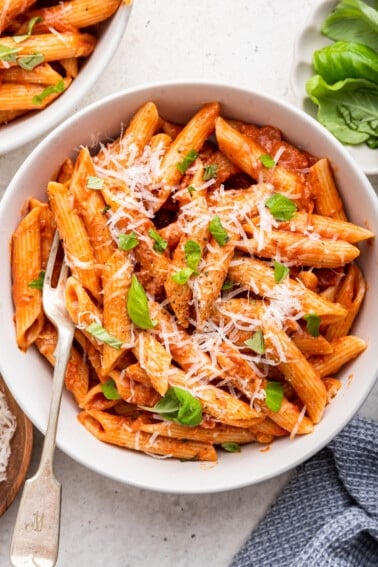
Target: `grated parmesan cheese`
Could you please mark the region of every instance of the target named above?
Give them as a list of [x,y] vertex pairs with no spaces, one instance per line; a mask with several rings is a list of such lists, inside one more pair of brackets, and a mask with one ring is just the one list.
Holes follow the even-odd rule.
[[0,389],[0,482],[7,480],[6,472],[11,452],[10,443],[16,430],[17,424],[15,416],[11,412],[8,407],[4,393]]

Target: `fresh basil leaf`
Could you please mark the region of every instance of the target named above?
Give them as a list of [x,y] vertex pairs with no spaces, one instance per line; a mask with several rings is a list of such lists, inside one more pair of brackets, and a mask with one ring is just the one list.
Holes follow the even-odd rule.
[[328,15],[323,24],[321,29],[322,33],[331,39],[336,40],[361,43],[378,52],[378,11],[361,0],[341,0],[333,11]]
[[313,52],[313,66],[316,74],[321,75],[325,82],[329,84],[333,84],[340,80],[348,78],[361,78],[378,84],[378,54],[368,47],[358,43],[340,41]]
[[268,381],[265,388],[265,392],[266,396],[265,401],[268,408],[274,412],[278,412],[281,407],[284,395],[282,382],[272,381]]
[[265,345],[263,333],[261,329],[257,330],[259,331],[254,332],[254,333],[251,338],[246,340],[244,344],[259,354],[264,354],[265,352]]
[[26,34],[12,36],[13,41],[17,42],[15,43],[20,43],[24,41],[30,37],[32,33],[32,31],[36,23],[43,21],[42,17],[37,16],[32,18],[31,18],[28,23],[28,29]]
[[38,277],[38,278],[35,279],[30,281],[27,285],[28,285],[28,287],[35,289],[43,289],[44,279],[45,275],[45,271],[41,271]]
[[234,286],[235,285],[233,281],[229,280],[226,279],[223,284],[221,289],[222,291],[226,291],[231,290]]
[[25,70],[32,70],[37,66],[44,61],[44,55],[41,53],[34,53],[36,54],[20,57],[17,58],[17,64],[22,68]]
[[20,48],[14,47],[9,47],[5,45],[0,44],[0,60],[10,63],[12,63],[16,62],[17,54],[20,50]]
[[96,176],[89,175],[87,178],[86,184],[86,188],[94,190],[99,190],[103,189],[104,185],[104,179]]
[[130,250],[134,248],[139,244],[137,236],[135,232],[130,232],[132,233],[118,235],[118,248],[121,250],[126,251]]
[[191,185],[187,187],[187,189],[190,195],[191,195],[195,192],[197,191],[193,185]]
[[171,279],[177,283],[177,284],[182,285],[186,284],[187,282],[193,274],[194,273],[193,269],[187,266],[175,273],[171,275]]
[[202,406],[199,400],[196,398],[188,391],[178,387],[170,387],[164,397],[159,400],[152,408],[148,407],[142,406],[145,410],[157,413],[165,419],[169,420],[188,426],[194,427],[200,424],[202,420]]
[[229,236],[227,232],[224,228],[218,215],[215,215],[212,219],[209,224],[209,230],[212,235],[216,241],[220,246],[224,246],[229,240]]
[[210,165],[206,165],[204,168],[203,176],[202,177],[204,181],[207,181],[211,179],[216,178],[218,169],[218,165],[216,164],[208,164]]
[[49,95],[63,92],[65,89],[64,81],[63,80],[59,80],[55,85],[50,85],[43,89],[42,92],[37,95],[33,96],[32,101],[33,104],[37,105],[41,105],[43,102]]
[[289,268],[286,266],[276,261],[274,261],[274,279],[276,283],[280,283],[281,282],[288,276],[289,272]]
[[153,249],[157,252],[162,253],[167,249],[168,243],[165,239],[163,239],[157,231],[152,228],[148,230],[148,234],[154,241]]
[[107,203],[101,212],[101,214],[105,215],[111,208],[112,207],[108,204]]
[[201,259],[202,252],[201,247],[197,242],[192,240],[187,240],[184,246],[184,251],[186,263],[188,267],[192,269],[193,273],[197,273],[199,263]]
[[86,331],[94,337],[101,342],[106,344],[118,350],[122,347],[122,341],[115,337],[109,334],[107,330],[102,326],[98,323],[94,322],[85,328]]
[[275,167],[276,163],[272,157],[268,154],[263,154],[259,156],[259,158],[264,167],[269,168]]
[[107,382],[101,383],[101,389],[106,399],[111,400],[117,400],[121,398],[120,394],[117,390],[116,385],[113,379],[111,378],[106,381]]
[[225,442],[221,444],[221,446],[225,451],[234,453],[235,452],[241,452],[241,448],[239,444],[234,442]]
[[316,75],[307,81],[306,86],[307,92],[314,103],[318,105],[317,120],[342,142],[346,144],[356,145],[378,137],[378,85],[367,80],[349,78],[329,86],[320,75]]
[[181,161],[176,164],[177,169],[181,172],[180,173],[184,174],[188,168],[192,165],[198,156],[198,152],[193,149],[191,149]]
[[156,326],[157,322],[151,319],[149,311],[148,300],[144,289],[135,275],[133,275],[130,287],[127,296],[127,311],[130,318],[133,323],[140,328],[145,329],[149,329]]
[[287,221],[291,219],[294,215],[297,210],[297,207],[294,201],[279,193],[275,193],[265,201],[265,205],[269,210],[272,215],[276,220],[283,221]]
[[305,314],[303,317],[306,322],[306,328],[310,335],[314,337],[318,337],[320,333],[319,329],[321,321],[319,316],[317,314],[313,313],[308,313],[310,314]]

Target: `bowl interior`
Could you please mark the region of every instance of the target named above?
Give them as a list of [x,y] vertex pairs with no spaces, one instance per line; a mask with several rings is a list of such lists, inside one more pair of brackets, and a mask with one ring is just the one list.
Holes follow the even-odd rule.
[[[271,124],[279,127],[290,141],[318,157],[327,156],[331,162],[351,220],[378,232],[378,215],[377,198],[367,179],[341,145],[317,123],[299,110],[260,94],[228,86],[202,83],[174,83],[161,85],[151,85],[119,93],[92,105],[68,120],[51,133],[29,156],[10,184],[0,206],[0,256],[3,260],[0,284],[1,288],[0,305],[0,366],[5,379],[15,398],[37,428],[44,432],[47,422],[52,370],[32,347],[25,355],[16,346],[13,328],[13,309],[11,297],[11,276],[9,262],[9,243],[11,234],[20,219],[20,210],[29,196],[46,199],[45,188],[48,181],[66,157],[74,155],[81,144],[93,145],[102,138],[116,135],[143,102],[152,100],[157,104],[160,114],[173,121],[186,121],[205,102],[217,100],[222,104],[222,115],[260,124]],[[377,372],[376,352],[378,347],[378,336],[375,330],[375,322],[378,318],[378,302],[372,299],[376,294],[373,287],[378,279],[377,243],[362,244],[361,266],[368,281],[368,293],[354,331],[368,343],[368,350],[342,371],[343,386],[336,398],[327,409],[324,418],[311,435],[298,437],[293,442],[286,439],[274,442],[269,451],[262,451],[262,445],[245,446],[240,454],[222,453],[216,465],[156,459],[101,443],[91,436],[76,420],[77,409],[69,394],[64,393],[57,436],[57,444],[66,453],[86,466],[106,476],[144,488],[177,493],[206,493],[237,488],[259,482],[282,473],[308,458],[322,447],[348,422],[364,401],[374,383]]]

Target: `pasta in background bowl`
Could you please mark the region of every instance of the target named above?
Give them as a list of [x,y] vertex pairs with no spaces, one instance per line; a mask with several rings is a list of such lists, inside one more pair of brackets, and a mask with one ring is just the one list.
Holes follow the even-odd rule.
[[[120,1],[113,0],[107,5],[100,6],[95,2],[84,3],[84,15],[80,0],[74,0],[71,7],[71,1],[47,8],[53,12],[58,8],[64,17],[49,16],[33,2],[14,2],[8,7],[10,23],[18,16],[28,18],[19,32],[6,27],[7,13],[3,13],[0,22],[1,35],[0,76],[2,71],[11,73],[7,79],[3,78],[0,98],[4,105],[0,107],[0,155],[7,153],[27,143],[51,129],[75,110],[97,79],[105,70],[116,50],[126,29],[132,6]],[[40,71],[46,65],[46,80]],[[30,110],[25,112],[19,109],[26,104]],[[75,18],[73,27],[69,22],[73,13]],[[87,22],[99,22],[91,27]],[[34,74],[34,79],[29,79],[28,73]],[[59,60],[66,58],[62,67]],[[67,24],[63,18],[68,14]],[[52,97],[56,98],[44,106]],[[67,39],[61,32],[67,32]],[[16,108],[13,104],[17,100]]]
[[[30,197],[46,201],[46,188],[68,156],[75,159],[82,144],[94,147],[96,141],[116,138],[141,106],[151,100],[155,103],[160,115],[170,121],[184,124],[206,103],[217,101],[220,105],[222,117],[260,125],[273,125],[282,131],[285,138],[300,149],[320,158],[327,157],[333,169],[337,186],[344,202],[348,217],[355,224],[367,228],[376,234],[378,229],[377,198],[367,179],[340,144],[311,118],[295,108],[259,93],[220,84],[181,82],[150,85],[115,94],[81,111],[57,128],[29,156],[8,187],[0,207],[1,245],[0,252],[4,262],[1,286],[3,292],[0,307],[0,316],[3,323],[0,333],[0,369],[15,398],[34,424],[42,431],[46,429],[52,371],[33,346],[24,353],[17,348],[13,324],[13,310],[10,265],[8,261],[10,238],[22,218],[21,211]],[[242,446],[241,452],[231,453],[219,451],[217,463],[185,462],[172,459],[154,459],[150,456],[100,442],[77,421],[78,408],[68,391],[63,397],[56,444],[71,457],[101,474],[142,488],[177,493],[201,493],[233,489],[262,481],[292,468],[319,450],[341,430],[357,411],[374,384],[377,372],[375,354],[377,339],[373,329],[378,309],[374,297],[378,266],[375,238],[360,244],[361,254],[358,261],[367,282],[367,293],[352,333],[367,342],[367,349],[338,373],[342,385],[336,397],[326,406],[323,417],[310,434],[275,440],[268,448],[256,443]],[[29,179],[33,179],[33,192],[29,188]]]

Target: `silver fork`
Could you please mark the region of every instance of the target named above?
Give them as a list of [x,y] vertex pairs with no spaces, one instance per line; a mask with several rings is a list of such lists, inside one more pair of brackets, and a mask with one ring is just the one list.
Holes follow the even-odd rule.
[[70,355],[74,332],[74,326],[66,310],[65,304],[64,291],[68,270],[67,263],[63,261],[57,285],[52,288],[52,277],[59,245],[59,235],[56,231],[51,249],[45,273],[42,298],[44,311],[57,330],[58,338],[55,354],[56,363],[54,369],[52,391],[48,423],[39,466],[36,474],[25,482],[11,543],[10,556],[13,567],[52,567],[56,564],[58,552],[60,519],[61,485],[54,476],[53,469],[53,459],[58,418],[66,369]]

